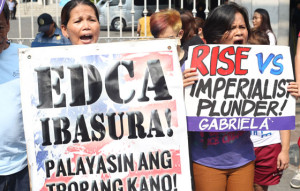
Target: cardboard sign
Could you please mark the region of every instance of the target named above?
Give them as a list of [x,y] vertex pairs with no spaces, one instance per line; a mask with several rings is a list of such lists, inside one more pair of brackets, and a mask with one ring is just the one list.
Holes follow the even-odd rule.
[[290,56],[289,47],[279,46],[264,46],[210,45],[190,47],[189,52],[189,59],[186,63],[186,68],[197,68],[199,75],[199,80],[192,86],[185,88],[185,97],[188,127],[189,131],[210,131],[219,132],[223,131],[258,130],[286,130],[295,128],[295,98],[287,92],[287,85],[294,80],[291,60]]
[[159,40],[152,41],[113,43],[73,46],[20,49],[20,70],[22,102],[25,131],[28,153],[28,159],[31,175],[31,183],[33,190],[93,190],[98,191],[173,190],[191,190],[191,183],[187,137],[187,133],[182,84],[182,75],[179,64],[174,40]]

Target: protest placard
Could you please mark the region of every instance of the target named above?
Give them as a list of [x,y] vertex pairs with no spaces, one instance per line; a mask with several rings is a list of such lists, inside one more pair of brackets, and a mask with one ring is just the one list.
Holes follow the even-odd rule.
[[187,138],[187,132],[182,83],[182,77],[176,49],[176,40],[157,40],[149,41],[98,44],[78,46],[51,47],[24,49],[20,49],[20,69],[21,91],[24,125],[31,179],[32,190],[61,190],[125,191],[148,190],[159,191],[191,190],[191,182]]
[[208,131],[219,132],[223,131],[256,130],[286,130],[295,128],[295,98],[290,95],[287,91],[287,85],[294,80],[291,60],[289,48],[284,46],[264,46],[224,45],[205,45],[199,46],[189,47],[189,59],[186,63],[186,68],[197,68],[199,75],[199,80],[192,86],[186,88],[185,93],[185,98],[187,114],[188,131]]

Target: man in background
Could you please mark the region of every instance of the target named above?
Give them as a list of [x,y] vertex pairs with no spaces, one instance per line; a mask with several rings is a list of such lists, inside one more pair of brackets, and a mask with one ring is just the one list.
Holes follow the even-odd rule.
[[37,20],[39,28],[39,32],[34,40],[31,45],[31,47],[35,47],[54,46],[67,45],[71,45],[69,39],[65,38],[62,33],[60,27],[59,29],[54,21],[53,22],[52,16],[46,13],[44,13],[40,15]]

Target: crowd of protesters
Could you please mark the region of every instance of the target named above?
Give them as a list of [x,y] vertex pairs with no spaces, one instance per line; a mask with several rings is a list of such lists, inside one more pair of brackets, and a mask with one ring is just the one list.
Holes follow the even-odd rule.
[[[202,132],[189,132],[189,143],[192,166],[192,173],[195,191],[268,191],[268,186],[278,184],[282,175],[282,171],[288,168],[289,158],[290,130],[284,130],[270,132],[270,136],[264,137],[259,132],[241,131],[216,133]],[[172,9],[160,11],[147,16],[147,21],[141,19],[138,29],[138,34],[142,36],[153,35],[154,38],[178,38],[177,50],[179,59],[183,72],[183,82],[184,88],[193,84],[199,77],[194,68],[185,68],[185,62],[188,56],[188,46],[203,44],[229,44],[276,45],[277,41],[272,29],[268,12],[264,9],[255,9],[253,16],[253,26],[251,30],[247,9],[235,3],[227,3],[212,10],[206,19],[202,13],[198,14],[199,18],[194,18],[191,12],[186,10],[179,11]],[[29,191],[29,180],[26,156],[26,143],[25,143],[20,99],[19,76],[14,74],[18,73],[18,49],[26,46],[10,43],[6,37],[10,29],[9,19],[11,14],[9,6],[5,2],[0,17],[0,92],[8,92],[1,95],[0,104],[0,128],[0,190],[9,191]],[[39,28],[40,32],[33,44],[38,46],[67,45],[79,45],[97,43],[100,31],[99,14],[94,4],[88,0],[71,0],[63,8],[61,14],[61,30],[57,26],[50,15],[42,14],[38,19]],[[291,82],[286,89],[297,99],[300,95],[298,88],[300,81],[300,41],[298,41],[295,67],[296,71],[296,82]],[[229,143],[209,144],[210,139],[222,139],[230,134],[236,138]],[[300,188],[300,165],[297,173],[291,181],[291,187]],[[148,32],[143,31],[145,22],[150,29]],[[300,148],[300,136],[298,143]],[[204,11],[200,6],[199,10]]]

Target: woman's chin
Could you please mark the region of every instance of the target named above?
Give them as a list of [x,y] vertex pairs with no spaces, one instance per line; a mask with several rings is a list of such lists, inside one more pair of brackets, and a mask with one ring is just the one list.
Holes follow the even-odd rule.
[[77,45],[82,45],[96,43],[97,42],[96,38],[91,38],[87,39],[89,38],[83,39],[80,38],[77,42],[78,43],[73,43]]
[[95,41],[91,39],[87,40],[81,40],[81,44],[90,44],[95,43]]

